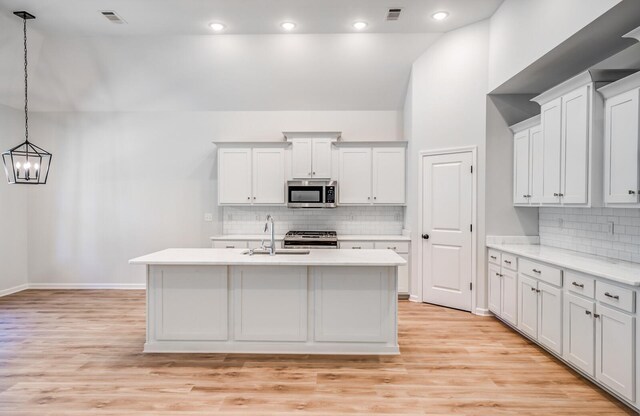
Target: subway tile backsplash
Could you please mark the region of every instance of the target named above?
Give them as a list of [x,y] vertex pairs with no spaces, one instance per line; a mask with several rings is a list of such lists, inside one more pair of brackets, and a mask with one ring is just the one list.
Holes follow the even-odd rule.
[[[640,209],[583,208],[539,208],[539,228],[540,244],[568,249],[575,251],[640,263]],[[613,222],[613,235],[609,232]]]
[[402,233],[404,218],[404,207],[389,207],[383,206],[373,207],[339,207],[332,209],[292,209],[285,207],[253,207],[223,207],[223,234],[235,235],[252,234],[259,234],[263,232],[266,214],[271,214],[274,218],[276,225],[276,234],[283,234],[290,230],[335,230],[339,234],[398,235]]

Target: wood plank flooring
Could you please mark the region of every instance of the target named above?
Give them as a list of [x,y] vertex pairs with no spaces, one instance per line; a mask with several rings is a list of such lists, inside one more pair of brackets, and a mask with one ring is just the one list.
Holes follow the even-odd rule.
[[145,291],[89,290],[29,290],[0,298],[0,415],[257,415],[278,414],[351,415],[355,414],[418,415],[620,415],[635,413],[496,320],[429,305],[401,302],[399,314],[401,355],[393,357],[228,355],[224,354],[145,354],[141,352],[145,338]]

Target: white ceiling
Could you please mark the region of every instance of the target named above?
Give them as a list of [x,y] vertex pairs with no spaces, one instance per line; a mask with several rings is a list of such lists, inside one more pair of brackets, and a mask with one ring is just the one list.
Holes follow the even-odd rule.
[[[368,33],[411,33],[444,32],[482,20],[491,16],[503,0],[108,0],[66,0],[62,1],[26,0],[0,0],[0,12],[7,14],[15,10],[26,10],[37,16],[32,27],[51,34],[90,35],[185,35],[210,34],[208,22],[219,21],[227,25],[226,34],[265,34],[282,33],[279,24],[288,19],[297,23],[296,33],[349,33],[354,31],[351,25],[357,18],[369,22]],[[128,23],[121,25],[111,23],[100,14],[100,10],[114,10]],[[403,11],[399,21],[391,22],[384,21],[389,7],[402,7]],[[435,11],[446,10],[451,14],[445,21],[435,21],[430,17]]]
[[[30,23],[30,109],[43,111],[176,111],[345,110],[401,110],[413,62],[445,31],[484,19],[492,14],[502,0],[250,0],[74,0],[54,1],[32,0],[0,0],[0,104],[22,107],[22,36],[20,19],[10,14],[14,10],[28,10],[38,18]],[[105,9],[117,11],[129,23],[122,25],[110,23],[97,11]],[[277,24],[286,19],[295,20],[299,25],[295,34],[282,34]],[[227,35],[213,35],[207,24],[214,19],[228,24]],[[401,6],[404,10],[399,22],[384,22],[387,8]],[[366,33],[353,33],[350,25],[354,19],[365,19],[371,24]],[[436,10],[447,10],[452,14],[445,22],[435,22],[429,17]]]

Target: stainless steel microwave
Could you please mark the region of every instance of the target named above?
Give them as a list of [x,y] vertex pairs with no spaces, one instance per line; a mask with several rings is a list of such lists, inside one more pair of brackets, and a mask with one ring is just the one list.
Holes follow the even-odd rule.
[[291,208],[335,208],[337,200],[337,185],[336,181],[314,181],[301,180],[297,181],[287,181],[287,205]]

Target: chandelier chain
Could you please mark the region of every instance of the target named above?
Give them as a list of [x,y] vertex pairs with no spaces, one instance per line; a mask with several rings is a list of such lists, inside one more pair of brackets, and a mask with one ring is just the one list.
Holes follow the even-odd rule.
[[25,115],[25,140],[28,144],[28,68],[27,70],[28,64],[27,37],[27,19],[25,18],[23,19],[24,47],[24,74],[25,88],[24,92],[25,98],[25,103],[24,107]]

